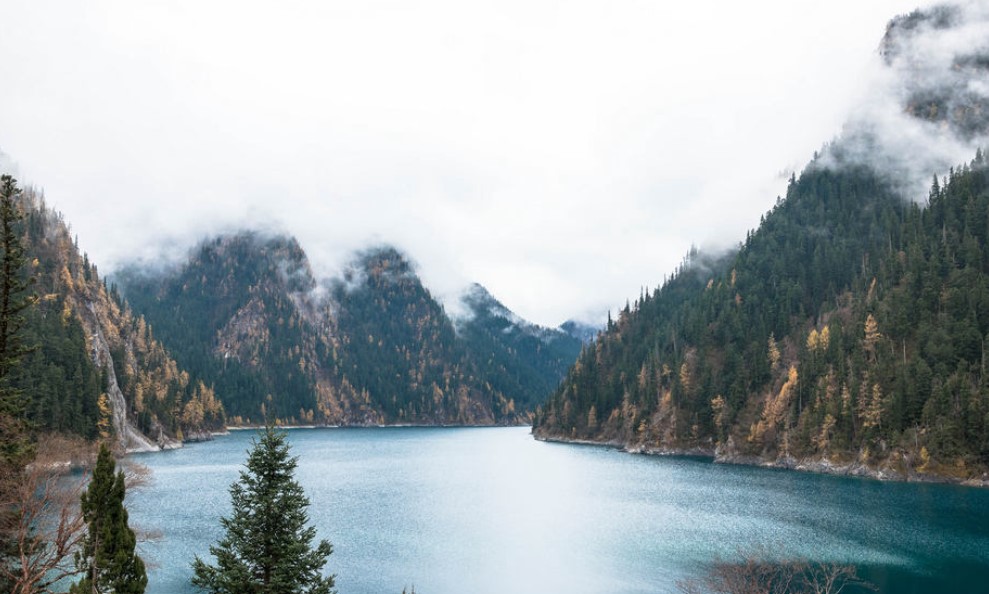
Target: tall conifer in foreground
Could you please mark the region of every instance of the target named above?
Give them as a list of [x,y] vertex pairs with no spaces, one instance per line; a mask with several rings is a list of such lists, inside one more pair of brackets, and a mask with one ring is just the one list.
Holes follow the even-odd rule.
[[143,594],[148,583],[144,563],[135,552],[136,538],[134,532],[128,527],[128,514],[123,505],[125,494],[125,479],[123,471],[115,471],[115,462],[109,449],[104,443],[100,449],[90,486],[81,498],[81,507],[88,531],[82,550],[76,555],[77,565],[84,577],[70,589],[70,594]]
[[[27,426],[24,419],[24,403],[21,392],[12,386],[12,376],[23,355],[28,352],[21,332],[24,322],[23,311],[33,303],[33,299],[27,292],[29,284],[24,275],[24,248],[21,241],[21,222],[23,217],[17,201],[21,191],[15,179],[8,174],[0,177],[0,561],[5,568],[19,564],[15,534],[18,526],[18,511],[13,503],[23,468],[30,460],[32,453]],[[10,590],[13,586],[0,577],[0,590]]]
[[268,424],[247,456],[246,471],[241,471],[239,480],[230,487],[233,511],[229,518],[220,518],[227,534],[209,551],[216,559],[216,565],[208,565],[197,557],[193,564],[194,574],[192,583],[208,592],[216,594],[332,594],[335,576],[322,576],[321,570],[333,548],[325,539],[312,548],[316,532],[314,527],[308,525],[307,507],[310,503],[302,488],[293,478],[298,459],[290,456],[285,433]]
[[0,179],[0,477],[11,478],[30,460],[30,450],[27,429],[24,422],[24,405],[21,392],[12,386],[12,376],[22,358],[30,349],[25,345],[21,330],[24,324],[24,311],[35,301],[27,292],[29,284],[24,275],[25,256],[20,233],[21,222],[23,217],[17,201],[21,191],[15,179],[8,175],[3,175]]
[[9,379],[10,372],[30,349],[23,341],[21,330],[24,325],[24,311],[34,303],[34,298],[27,292],[31,283],[24,273],[25,259],[25,249],[21,238],[23,214],[17,201],[21,191],[15,179],[8,175],[3,175],[0,179],[0,377],[5,382],[3,386],[5,390],[9,389],[6,384]]

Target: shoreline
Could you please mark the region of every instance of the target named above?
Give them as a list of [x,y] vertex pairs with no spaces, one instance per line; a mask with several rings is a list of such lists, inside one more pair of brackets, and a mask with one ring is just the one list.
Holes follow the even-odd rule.
[[[488,428],[511,427],[531,427],[531,424],[439,424],[425,423],[421,424],[409,423],[397,423],[395,424],[380,424],[308,425],[276,425],[276,429],[306,430],[313,429],[336,429],[393,428]],[[236,425],[227,427],[225,432],[219,433],[213,435],[225,435],[231,432],[262,429],[265,425]]]
[[[234,425],[225,427],[222,431],[207,431],[196,433],[191,437],[180,441],[169,439],[163,443],[158,445],[157,449],[129,449],[125,451],[125,457],[136,454],[159,453],[183,448],[187,445],[212,442],[216,437],[228,436],[235,432],[256,431],[264,427],[264,425]],[[314,425],[277,425],[276,429],[295,430],[347,429],[380,429],[403,428],[476,428],[531,427],[530,424],[507,425],[501,424],[472,425],[468,424],[387,424],[363,425]]]
[[859,462],[837,463],[822,458],[812,459],[799,459],[791,457],[771,460],[754,456],[728,455],[718,455],[716,450],[701,447],[689,448],[661,448],[641,446],[631,446],[618,440],[601,441],[532,435],[535,440],[550,443],[604,447],[618,450],[630,454],[677,457],[701,457],[709,459],[716,464],[726,464],[786,470],[824,475],[851,477],[891,482],[945,484],[979,488],[989,488],[989,476],[971,477],[965,479],[933,473],[910,472],[904,473],[888,468],[870,466]]
[[[172,437],[162,436],[156,442],[154,448],[124,448],[124,455],[163,452],[183,448],[186,444],[200,443],[212,441],[217,437],[228,436],[233,432],[254,431],[263,428],[263,424],[248,424],[244,425],[229,425],[220,430],[207,430],[190,432],[188,436],[180,441]],[[531,423],[501,424],[497,423],[479,424],[448,424],[426,423],[396,423],[392,424],[308,424],[276,425],[276,429],[296,430],[341,429],[370,428],[486,428],[509,427],[531,427]]]
[[[770,459],[755,456],[719,454],[716,449],[697,446],[689,448],[649,447],[644,445],[632,446],[619,440],[602,441],[537,435],[529,432],[534,440],[547,443],[608,448],[631,454],[654,456],[705,458],[716,464],[726,464],[803,472],[826,475],[862,478],[887,482],[950,484],[968,487],[989,488],[989,472],[979,476],[963,478],[934,473],[909,470],[905,472],[885,466],[876,467],[855,461],[844,463],[834,462],[825,458],[807,458],[801,459],[790,457]],[[401,423],[397,424],[354,425],[279,425],[277,429],[294,430],[343,429],[440,428],[472,428],[531,427],[527,424],[508,425],[424,424]],[[210,441],[216,437],[227,436],[235,432],[260,430],[261,425],[235,425],[226,427],[223,431],[208,432],[209,438],[183,441],[181,447],[186,443],[198,443]],[[155,450],[159,452],[176,448],[172,446]]]

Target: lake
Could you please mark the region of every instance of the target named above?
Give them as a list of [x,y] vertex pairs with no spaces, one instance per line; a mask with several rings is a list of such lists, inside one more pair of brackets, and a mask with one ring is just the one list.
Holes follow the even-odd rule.
[[[788,557],[854,564],[885,593],[989,592],[989,490],[945,485],[891,483],[713,463],[704,459],[633,455],[602,447],[546,443],[533,440],[527,428],[369,428],[291,430],[287,435],[300,464],[295,475],[311,499],[310,520],[335,549],[326,566],[335,575],[339,594],[396,594],[414,586],[418,594],[628,594],[676,592],[676,580],[698,575],[706,563],[757,547]],[[194,591],[189,584],[193,556],[208,557],[208,547],[222,536],[219,517],[230,513],[229,485],[238,477],[255,432],[237,430],[230,435],[173,451],[132,456],[153,470],[154,484],[127,495],[132,525],[161,532],[160,540],[140,545],[141,554],[151,565],[148,594],[174,594]]]

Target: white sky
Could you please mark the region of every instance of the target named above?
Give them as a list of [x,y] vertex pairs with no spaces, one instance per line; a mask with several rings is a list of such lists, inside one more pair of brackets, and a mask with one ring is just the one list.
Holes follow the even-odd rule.
[[736,244],[783,191],[786,177],[832,137],[868,87],[887,20],[917,7],[917,0],[590,1],[502,0],[201,1],[0,1],[0,148],[14,160],[20,180],[43,187],[49,202],[64,213],[85,249],[104,274],[132,257],[176,256],[206,234],[241,226],[272,226],[296,234],[321,275],[339,270],[351,251],[373,243],[391,243],[409,252],[432,292],[447,296],[471,280],[482,283],[507,306],[529,320],[554,326],[569,318],[599,318],[672,272],[692,243],[712,249]]

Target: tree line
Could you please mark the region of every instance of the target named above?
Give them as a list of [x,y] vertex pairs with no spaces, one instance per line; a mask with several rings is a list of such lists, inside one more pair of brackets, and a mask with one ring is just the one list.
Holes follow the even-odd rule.
[[676,448],[699,447],[720,453],[767,458],[821,458],[884,465],[902,472],[929,472],[965,478],[989,469],[989,388],[985,348],[989,325],[989,170],[981,150],[972,162],[933,182],[926,205],[907,203],[892,190],[891,180],[843,158],[840,145],[831,148],[836,165],[810,164],[735,253],[715,259],[693,251],[676,273],[655,291],[626,306],[595,343],[587,348],[535,422],[537,435],[623,441],[627,444]]
[[129,302],[153,324],[156,332],[185,370],[215,388],[234,423],[255,423],[269,414],[288,424],[378,424],[382,423],[469,424],[515,423],[527,420],[531,411],[560,380],[580,350],[580,341],[557,331],[540,337],[512,327],[508,319],[490,314],[489,304],[505,309],[492,299],[473,304],[476,315],[462,324],[455,323],[419,279],[407,257],[391,247],[378,248],[362,253],[342,278],[319,285],[312,275],[305,253],[294,238],[243,232],[202,242],[183,266],[158,274],[135,267],[116,275]]
[[[39,434],[38,428],[58,431],[72,428],[30,414],[32,384],[23,378],[30,373],[31,355],[52,350],[47,336],[27,332],[29,317],[39,301],[34,294],[21,228],[24,217],[18,199],[20,190],[12,176],[0,176],[0,590],[17,594],[63,592],[67,584],[70,594],[143,594],[148,582],[145,564],[136,551],[137,536],[129,524],[125,502],[128,480],[109,447],[109,427],[91,466],[91,445],[53,433]],[[290,457],[284,434],[268,425],[248,458],[247,469],[231,489],[235,514],[222,521],[229,535],[210,551],[218,559],[215,567],[196,559],[194,584],[211,593],[253,592],[331,594],[334,579],[320,572],[333,548],[324,540],[311,548],[315,533],[304,510],[310,503],[292,477],[297,461]],[[65,476],[65,465],[91,468],[81,477]],[[79,431],[86,436],[98,436],[89,431]],[[98,416],[91,425],[100,428]],[[64,337],[55,333],[56,343]]]

